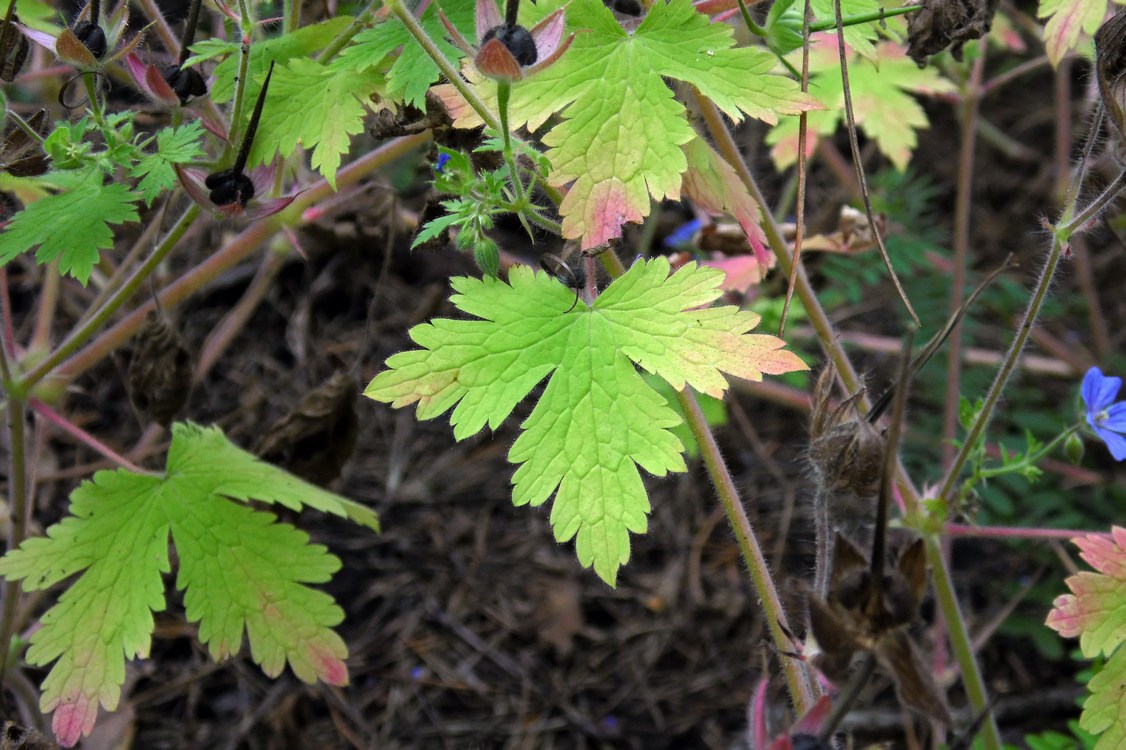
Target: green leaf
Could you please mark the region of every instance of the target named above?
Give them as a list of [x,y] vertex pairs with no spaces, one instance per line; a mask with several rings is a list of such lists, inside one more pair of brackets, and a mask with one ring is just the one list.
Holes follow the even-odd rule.
[[1104,668],[1089,681],[1088,688],[1090,695],[1084,704],[1079,727],[1099,736],[1094,750],[1116,750],[1126,745],[1126,650],[1121,646],[1126,637],[1126,529],[1112,526],[1111,539],[1096,533],[1071,540],[1080,548],[1082,558],[1098,572],[1083,571],[1068,578],[1066,584],[1072,593],[1057,597],[1045,623],[1065,637],[1079,637],[1081,650],[1085,658],[1092,659],[1102,656],[1108,658]]
[[[582,239],[582,248],[592,248],[620,235],[623,223],[641,221],[649,212],[650,200],[678,199],[687,162],[681,147],[695,136],[683,104],[676,100],[664,77],[693,84],[736,122],[748,115],[774,124],[782,114],[795,114],[819,107],[814,99],[801,93],[797,81],[773,73],[775,55],[759,47],[734,48],[733,30],[727,24],[713,23],[685,0],[655,3],[635,33],[627,33],[599,0],[572,0],[566,7],[568,31],[576,32],[574,44],[555,64],[512,88],[510,122],[513,128],[527,123],[531,131],[539,128],[556,112],[563,116],[544,138],[552,171],[548,182],[559,187],[571,184],[560,207],[565,237]],[[479,82],[479,90],[488,101],[495,102],[495,82]],[[475,115],[458,110],[458,126],[474,124]],[[438,88],[446,101],[457,101],[450,88]],[[542,3],[535,12],[545,12],[548,6]]]
[[5,264],[21,253],[37,246],[36,261],[41,265],[59,257],[59,272],[73,276],[85,286],[94,265],[99,259],[99,251],[113,246],[113,233],[108,225],[139,220],[135,204],[136,197],[126,186],[118,184],[101,185],[101,175],[97,175],[97,184],[87,184],[69,192],[49,196],[34,202],[16,215],[0,237],[0,264]]
[[271,162],[277,152],[284,158],[290,155],[300,146],[314,149],[311,163],[326,179],[335,191],[335,179],[342,155],[348,152],[352,136],[363,131],[363,121],[371,95],[379,91],[383,82],[383,76],[375,70],[359,72],[340,67],[328,67],[308,58],[294,58],[274,75],[249,158],[249,165]]
[[163,191],[171,188],[177,184],[177,178],[172,165],[189,163],[201,157],[203,152],[200,142],[203,133],[201,121],[196,120],[184,126],[176,128],[168,127],[162,129],[156,134],[157,151],[142,157],[130,170],[132,176],[142,178],[137,186],[146,204],[151,205],[152,201]]
[[[850,57],[849,76],[857,127],[876,142],[881,152],[901,171],[905,169],[917,142],[917,130],[928,127],[930,122],[913,95],[955,92],[956,86],[932,68],[919,69],[900,45],[882,43],[876,46],[878,65],[854,55]],[[810,92],[824,102],[827,109],[808,114],[809,149],[816,145],[816,137],[831,136],[845,121],[845,107],[836,34],[817,35],[810,57]],[[790,118],[775,126],[767,135],[776,167],[783,169],[797,162],[798,122]]]
[[149,655],[154,613],[166,608],[161,574],[169,572],[168,539],[171,534],[179,562],[177,588],[184,590],[187,620],[199,623],[199,636],[216,660],[239,652],[245,630],[253,658],[270,677],[279,674],[287,662],[301,680],[346,684],[345,645],[331,629],[344,615],[329,596],[303,584],[326,582],[340,566],[339,560],[291,525],[276,523],[274,515],[232,501],[275,503],[299,511],[304,505],[379,529],[374,512],[304,482],[235,447],[218,429],[176,424],[164,476],[139,475],[125,470],[99,472],[71,493],[71,515],[0,559],[0,576],[23,581],[25,590],[41,590],[80,572],[80,576],[41,619],[42,627],[32,635],[26,659],[37,666],[55,662],[42,687],[41,710],[54,711],[53,728],[61,743],[68,747],[93,728],[99,704],[111,711],[117,706],[125,674],[125,659]]
[[364,395],[397,408],[416,403],[418,419],[432,419],[453,408],[450,420],[457,440],[473,435],[487,425],[495,430],[540,381],[551,378],[507,457],[520,466],[514,474],[513,503],[539,506],[555,495],[550,519],[557,541],[575,539],[579,561],[613,585],[620,566],[629,560],[629,533],[645,532],[649,502],[637,467],[659,476],[685,469],[681,442],[670,430],[682,421],[661,396],[640,377],[635,364],[679,389],[688,386],[719,399],[728,386],[723,373],[749,379],[807,368],[776,336],[747,334],[759,317],[731,306],[703,309],[721,295],[722,272],[689,263],[671,275],[666,258],[637,263],[608,287],[591,306],[574,304],[574,292],[546,274],[519,265],[511,269],[508,283],[492,278],[454,278],[454,306],[482,320],[436,320],[413,328],[409,335],[423,348],[394,355],[367,388]]
[[[333,65],[361,73],[373,68],[382,68],[387,58],[402,48],[387,73],[387,96],[397,101],[407,102],[421,109],[426,109],[425,97],[429,87],[439,79],[440,74],[436,65],[401,22],[394,15],[388,15],[384,21],[358,34]],[[446,40],[448,33],[438,17],[439,3],[429,4],[419,20],[423,27],[445,57],[455,66],[462,56],[461,52]],[[475,40],[474,0],[444,0],[439,4],[442,11],[467,39]]]
[[[272,39],[254,42],[248,66],[248,79],[244,100],[251,103],[255,101],[271,62],[284,63],[292,58],[308,56],[325,47],[352,23],[352,17],[340,16],[305,27]],[[192,48],[197,54],[196,60],[225,53],[230,55],[214,69],[210,95],[211,99],[217,103],[225,103],[232,98],[234,91],[234,79],[239,67],[238,45],[232,45],[228,42],[210,41],[196,43]],[[270,98],[274,96],[272,87],[281,82],[276,79],[271,82]]]

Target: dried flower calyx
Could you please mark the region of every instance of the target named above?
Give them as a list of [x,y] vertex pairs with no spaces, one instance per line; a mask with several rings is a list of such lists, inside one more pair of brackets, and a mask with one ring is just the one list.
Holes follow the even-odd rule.
[[147,415],[166,428],[187,402],[192,386],[192,357],[182,337],[164,316],[156,312],[150,312],[145,324],[137,334],[127,372],[127,389],[132,403],[139,412]]
[[925,716],[950,724],[951,718],[946,702],[906,630],[916,616],[926,585],[925,545],[922,539],[917,539],[905,548],[891,568],[876,571],[862,552],[845,537],[837,535],[828,598],[824,600],[814,594],[809,597],[810,630],[817,644],[812,661],[830,680],[839,681],[846,676],[854,656],[867,651],[893,679],[902,702]]
[[831,408],[830,401],[836,368],[829,364],[819,377],[814,391],[810,440],[809,458],[820,480],[828,490],[846,490],[860,496],[872,496],[879,490],[883,458],[886,446],[885,436],[860,414],[858,404],[864,393],[858,393],[840,403],[835,409]]
[[948,47],[956,60],[962,60],[962,46],[967,41],[980,38],[989,32],[999,0],[923,0],[921,9],[908,16],[908,55],[921,67],[925,65],[929,56],[939,53]]
[[1122,9],[1100,26],[1094,37],[1096,53],[1096,74],[1101,98],[1106,112],[1119,132],[1120,136],[1126,138],[1126,9]]

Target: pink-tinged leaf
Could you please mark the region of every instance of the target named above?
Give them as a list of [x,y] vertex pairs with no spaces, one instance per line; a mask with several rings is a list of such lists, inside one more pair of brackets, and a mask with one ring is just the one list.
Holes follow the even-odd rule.
[[1103,535],[1091,534],[1071,540],[1081,549],[1081,557],[1099,572],[1083,571],[1068,578],[1066,584],[1072,593],[1058,596],[1046,621],[1047,625],[1066,637],[1079,636],[1081,650],[1086,658],[1106,657],[1108,661],[1102,670],[1087,683],[1090,695],[1084,705],[1079,726],[1090,732],[1100,735],[1094,750],[1118,750],[1126,745],[1126,652],[1121,645],[1126,638],[1126,529],[1114,526],[1109,539]]
[[732,167],[708,144],[699,137],[682,146],[688,163],[688,169],[685,173],[682,191],[685,196],[693,200],[699,208],[712,215],[729,214],[738,221],[763,272],[774,264],[765,246],[766,238],[760,226],[761,216],[760,208]]
[[712,253],[712,259],[703,261],[702,265],[723,271],[725,275],[723,287],[726,291],[744,293],[751,287],[760,283],[767,273],[775,264],[775,258],[771,254],[769,263],[764,267],[754,256],[744,255],[740,256],[724,257],[719,253]]
[[[73,702],[60,704],[55,712],[52,722],[52,729],[61,747],[73,747],[81,737],[88,734],[93,730],[96,720],[98,708],[97,703],[90,700],[84,696],[78,695]],[[52,710],[47,707],[46,711]]]
[[[623,225],[628,222],[641,222],[648,213],[649,206],[648,197],[643,184],[640,191],[630,191],[628,186],[614,178],[589,186],[581,177],[579,182],[569,190],[559,208],[563,216],[563,235],[569,238],[582,238],[582,249],[589,249],[621,237]],[[583,187],[587,191],[584,196]]]
[[1048,19],[1044,31],[1044,41],[1047,54],[1053,66],[1057,66],[1064,55],[1078,47],[1081,42],[1088,43],[1106,14],[1108,0],[1041,0],[1038,16],[1043,19]]

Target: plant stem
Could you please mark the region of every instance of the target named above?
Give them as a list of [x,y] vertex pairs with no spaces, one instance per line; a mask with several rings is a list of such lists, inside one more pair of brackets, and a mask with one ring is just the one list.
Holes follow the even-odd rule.
[[[955,202],[953,248],[954,252],[949,313],[956,316],[965,298],[966,270],[968,265],[973,191],[973,176],[981,79],[983,74],[987,45],[980,45],[970,73],[962,88],[960,119],[961,140]],[[953,457],[955,436],[957,435],[963,349],[962,325],[957,325],[950,332],[947,342],[947,367],[943,417],[942,466],[948,466]]]
[[21,396],[52,371],[56,366],[86,343],[93,335],[144,283],[176,245],[201,212],[201,208],[193,202],[149,257],[118,290],[109,297],[101,308],[84,323],[73,331],[59,347],[31,370],[13,387]]
[[[792,644],[787,634],[789,630],[784,609],[753,529],[743,507],[733,480],[695,396],[690,386],[677,393],[678,401],[697,442],[709,474],[739,545],[743,557],[748,566],[751,579],[763,607],[763,615],[775,646],[780,653],[792,649]],[[801,661],[783,656],[780,660],[796,714],[800,717],[813,706],[814,695],[808,672]]]
[[[234,80],[234,92],[228,139],[222,158],[222,162],[226,162],[237,149],[238,137],[242,125],[246,94],[250,52],[250,41],[249,32],[244,28],[240,48],[239,70]],[[252,28],[252,21],[244,0],[240,0],[239,4],[242,15],[242,26]]]
[[28,406],[51,424],[125,469],[137,474],[152,475],[152,472],[147,471],[136,465],[90,434],[60,415],[41,401],[33,398],[28,400]]
[[499,133],[502,129],[500,120],[492,113],[484,102],[453,67],[438,48],[425,30],[404,6],[401,0],[387,0],[386,7],[399,19],[427,53],[445,77],[486,124]]
[[852,15],[836,20],[827,20],[809,25],[810,33],[817,33],[834,29],[839,26],[844,27],[877,21],[881,21],[887,18],[907,14],[918,10],[923,6],[917,5],[909,5],[869,13]]
[[[29,495],[26,483],[27,478],[25,424],[25,403],[22,397],[15,396],[9,391],[8,402],[10,450],[9,475],[9,528],[7,538],[7,550],[15,550],[26,539],[29,520]],[[15,627],[21,587],[18,581],[6,577],[3,590],[2,621],[0,621],[0,677],[5,673]]]
[[332,40],[316,57],[316,61],[322,64],[328,64],[357,34],[371,23],[375,15],[377,9],[381,4],[380,0],[373,0],[360,14],[354,17],[353,21]]
[[[323,178],[301,193],[287,209],[271,217],[261,220],[242,231],[209,258],[160,291],[158,295],[161,304],[168,309],[198,291],[233,266],[246,258],[284,226],[295,226],[301,223],[302,213],[312,205],[331,197],[336,193]],[[59,378],[69,380],[84,372],[127,341],[144,322],[149,311],[155,309],[155,302],[151,301],[130,312],[83,349],[64,362],[56,373]],[[337,188],[342,189],[357,182],[367,175],[429,141],[431,133],[426,132],[394,139],[342,168],[337,175]]]
[[[838,375],[848,392],[860,391],[860,379],[842,346],[830,321],[816,296],[806,273],[799,263],[796,292],[804,307],[824,351],[837,368]],[[720,152],[734,169],[754,199],[763,207],[766,203],[725,122],[713,102],[695,92],[696,101]],[[963,617],[952,589],[939,601],[943,616],[952,626],[949,633],[966,684],[972,681],[980,687],[983,683]],[[769,212],[764,210],[762,227],[784,273],[789,273],[793,259],[777,224]],[[897,468],[897,482],[910,516],[919,506],[919,493],[900,464]],[[986,750],[1001,750],[1002,746],[995,719],[991,714],[984,724],[983,737]],[[928,540],[928,560],[935,572],[935,580],[941,578],[949,583],[949,573],[946,559],[940,554],[931,554],[932,540]],[[983,689],[973,692],[967,689],[974,711],[983,712],[988,708]],[[866,396],[861,399],[863,409],[871,408],[870,400]]]

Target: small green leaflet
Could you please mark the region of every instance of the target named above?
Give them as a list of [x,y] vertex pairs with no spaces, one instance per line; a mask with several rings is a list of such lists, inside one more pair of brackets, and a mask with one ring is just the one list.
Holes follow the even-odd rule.
[[1117,526],[1111,528],[1111,539],[1096,533],[1071,540],[1080,550],[1081,557],[1098,572],[1083,571],[1068,578],[1066,584],[1072,593],[1057,597],[1045,623],[1065,637],[1079,637],[1080,649],[1086,658],[1106,657],[1105,667],[1088,682],[1089,696],[1084,703],[1079,725],[1083,729],[1099,736],[1094,750],[1118,750],[1126,745],[1126,650],[1121,646],[1126,639],[1126,529]]
[[269,677],[279,675],[287,662],[300,680],[347,684],[346,646],[331,628],[343,620],[343,612],[328,595],[304,584],[327,582],[341,562],[290,524],[275,523],[275,516],[244,504],[251,499],[296,510],[309,507],[379,530],[375,512],[300,480],[236,447],[216,428],[176,424],[164,476],[142,475],[123,470],[97,472],[92,481],[83,482],[71,495],[71,515],[0,559],[0,576],[22,581],[26,591],[44,589],[81,572],[79,577],[41,618],[42,627],[32,635],[26,659],[33,665],[55,663],[42,686],[41,710],[54,711],[53,728],[61,744],[70,747],[93,729],[99,705],[115,710],[125,676],[125,659],[148,656],[154,624],[152,614],[165,609],[163,574],[170,571],[168,541],[171,534],[179,564],[176,588],[185,591],[186,619],[199,623],[199,636],[217,661],[239,652],[245,631],[249,638],[252,657]]
[[[536,130],[558,111],[563,118],[544,138],[552,171],[548,179],[553,186],[570,186],[560,207],[565,237],[582,239],[582,248],[592,248],[620,236],[623,223],[640,221],[648,214],[651,200],[678,199],[687,162],[681,147],[695,136],[683,104],[676,100],[664,77],[692,83],[732,119],[738,122],[746,115],[774,124],[782,114],[795,114],[820,107],[814,98],[801,93],[796,81],[772,72],[777,60],[763,48],[735,48],[732,27],[722,23],[712,23],[686,0],[655,3],[635,33],[627,33],[599,0],[573,0],[566,5],[567,30],[576,32],[575,42],[557,63],[512,88],[510,124]],[[474,115],[457,107],[458,95],[448,86],[435,89],[459,116],[457,126],[479,125]],[[478,90],[489,102],[495,102],[495,82],[479,82]],[[526,11],[529,16],[545,14],[561,3],[545,2]]]
[[335,191],[336,174],[341,162],[341,156],[349,151],[351,136],[363,131],[363,121],[371,96],[383,87],[383,76],[375,68],[359,73],[342,66],[325,66],[309,58],[293,58],[274,74],[248,161],[251,166],[272,161],[276,152],[286,158],[300,146],[314,149],[311,163],[326,179]]
[[157,151],[142,157],[130,170],[130,174],[141,179],[137,186],[146,204],[151,205],[152,201],[163,191],[171,188],[177,184],[177,178],[172,165],[189,163],[201,157],[203,153],[200,143],[203,133],[201,121],[196,120],[184,126],[176,128],[165,127],[156,134]]
[[538,383],[550,379],[507,457],[519,466],[513,478],[513,504],[539,506],[555,495],[550,519],[558,542],[575,539],[578,560],[613,586],[619,567],[629,561],[629,533],[644,533],[650,506],[638,467],[658,476],[685,469],[682,443],[670,430],[682,421],[661,394],[645,383],[635,364],[681,390],[686,386],[720,399],[728,386],[723,373],[751,380],[807,368],[776,336],[746,334],[758,323],[758,316],[731,306],[703,308],[722,295],[723,272],[688,263],[671,275],[667,258],[639,261],[604,290],[592,307],[574,304],[574,292],[546,274],[519,265],[511,269],[508,283],[490,278],[453,278],[455,307],[481,320],[436,319],[411,329],[411,339],[424,348],[395,354],[367,388],[364,395],[399,408],[416,402],[418,419],[432,419],[454,408],[450,419],[456,439],[469,438],[487,425],[495,430]]
[[[855,116],[858,128],[875,141],[883,154],[901,171],[906,168],[917,142],[916,131],[930,125],[925,113],[912,95],[955,92],[956,86],[931,67],[920,69],[899,44],[881,43],[876,48],[879,65],[854,55],[850,57],[849,74]],[[826,104],[826,109],[808,114],[809,148],[816,146],[816,136],[831,136],[846,119],[836,33],[826,33],[815,36],[810,56],[810,91]],[[782,169],[796,163],[798,147],[798,121],[789,118],[776,126],[767,135],[776,167]]]
[[43,264],[59,258],[59,273],[72,275],[85,286],[93,267],[99,261],[99,251],[113,246],[113,233],[107,225],[139,220],[135,202],[138,198],[126,186],[114,183],[102,186],[99,173],[96,184],[89,183],[68,192],[48,196],[36,201],[17,213],[0,237],[0,264],[5,264],[21,253],[37,246],[36,263]]
[[[353,18],[346,16],[339,16],[274,38],[255,42],[248,66],[248,83],[245,94],[246,102],[252,102],[256,99],[271,61],[282,63],[292,58],[308,56],[325,47],[352,23]],[[213,82],[209,91],[211,99],[217,103],[225,103],[232,98],[234,91],[234,79],[239,67],[239,44],[235,42],[214,38],[195,43],[191,49],[195,53],[184,65],[194,65],[201,61],[226,55],[225,59],[212,72]],[[274,80],[271,84],[271,98],[273,86],[280,81]]]
[[[401,48],[386,74],[387,96],[393,100],[405,102],[425,110],[425,97],[430,85],[437,81],[440,75],[437,66],[396,17],[389,15],[382,22],[358,34],[333,65],[360,73],[376,68],[382,69],[387,58]],[[430,37],[450,62],[456,64],[463,54],[445,39],[448,33],[438,17],[439,2],[431,2],[418,20]],[[474,0],[444,0],[439,4],[442,11],[467,39],[475,39],[474,18]]]

